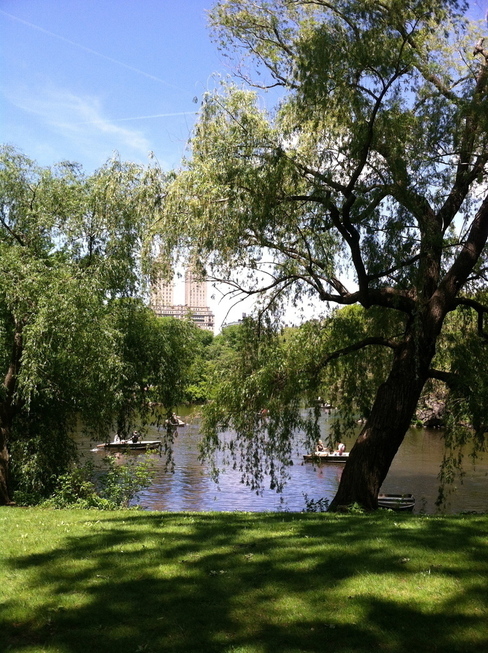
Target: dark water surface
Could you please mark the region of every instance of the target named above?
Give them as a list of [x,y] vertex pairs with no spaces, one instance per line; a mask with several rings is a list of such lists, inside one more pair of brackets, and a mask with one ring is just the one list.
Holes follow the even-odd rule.
[[[221,473],[218,486],[210,477],[209,466],[198,461],[199,418],[187,416],[188,424],[179,428],[174,445],[174,471],[165,471],[165,459],[156,454],[152,455],[157,470],[153,485],[139,496],[138,503],[146,510],[179,511],[302,511],[305,507],[305,495],[316,501],[324,497],[332,499],[338,486],[343,467],[336,464],[315,465],[303,462],[302,454],[306,453],[297,440],[297,450],[293,458],[293,464],[289,469],[290,477],[282,493],[278,494],[273,490],[265,489],[257,494],[240,482],[240,472],[227,468]],[[416,512],[423,511],[429,513],[438,512],[435,503],[439,485],[437,477],[443,454],[443,440],[441,431],[422,429],[410,429],[394,461],[381,491],[394,493],[411,492],[416,496]],[[455,483],[443,511],[450,513],[464,511],[488,512],[488,454],[484,452],[474,465],[467,454],[465,460],[465,475],[463,481]],[[95,443],[78,436],[78,444],[84,454],[100,459],[103,454],[90,452]],[[155,428],[149,430],[146,439],[161,439],[161,433]],[[321,426],[324,437],[327,431],[329,416],[324,414]],[[349,451],[354,441],[352,437],[346,444]]]

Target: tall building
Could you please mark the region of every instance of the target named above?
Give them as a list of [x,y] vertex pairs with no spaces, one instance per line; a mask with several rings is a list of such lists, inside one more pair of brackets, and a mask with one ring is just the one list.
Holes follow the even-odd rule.
[[190,268],[185,271],[185,304],[183,305],[174,303],[174,282],[169,282],[158,279],[152,284],[151,293],[150,306],[158,316],[173,317],[180,319],[190,318],[198,327],[214,332],[214,315],[207,305],[207,283],[196,275]]
[[192,308],[201,308],[207,306],[207,284],[190,268],[188,268],[185,273],[185,305]]
[[162,309],[166,307],[173,306],[174,302],[174,287],[175,285],[173,281],[169,282],[160,278],[151,284],[151,295],[150,304],[152,309],[157,313]]

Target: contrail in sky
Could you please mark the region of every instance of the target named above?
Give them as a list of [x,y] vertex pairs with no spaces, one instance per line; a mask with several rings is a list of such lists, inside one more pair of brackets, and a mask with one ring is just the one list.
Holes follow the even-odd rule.
[[186,90],[182,88],[167,82],[157,77],[132,66],[82,45],[60,35],[56,34],[37,25],[31,23],[0,9],[0,13],[12,19],[64,42],[99,57],[137,73],[167,86],[182,91]]
[[[198,111],[187,111],[185,112],[179,112],[158,114],[143,116],[125,118],[111,119],[110,122],[115,122],[132,121],[159,118],[188,115],[196,115]],[[95,124],[100,121],[94,120],[90,121],[86,121],[74,123],[70,123],[74,125]]]
[[141,120],[155,118],[160,118],[177,116],[188,115],[195,115],[199,112],[195,111],[186,111],[184,112],[164,113],[145,116],[133,117],[126,118],[112,119],[112,122],[131,121],[137,120]]

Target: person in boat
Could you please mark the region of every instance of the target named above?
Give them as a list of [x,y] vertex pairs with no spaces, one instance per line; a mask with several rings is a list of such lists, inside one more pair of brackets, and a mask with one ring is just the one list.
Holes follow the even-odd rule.
[[140,435],[138,431],[134,431],[131,438],[132,443],[136,443],[139,441]]
[[346,448],[345,444],[341,443],[340,442],[337,448],[337,452],[341,455],[345,452]]
[[178,426],[180,421],[178,416],[173,412],[170,417],[170,418],[165,421],[165,425],[172,427],[177,427]]
[[325,448],[323,443],[322,440],[318,440],[316,447],[316,451],[318,452],[322,452],[325,451]]
[[121,439],[118,433],[116,433],[114,437],[114,443],[120,443],[121,441]]

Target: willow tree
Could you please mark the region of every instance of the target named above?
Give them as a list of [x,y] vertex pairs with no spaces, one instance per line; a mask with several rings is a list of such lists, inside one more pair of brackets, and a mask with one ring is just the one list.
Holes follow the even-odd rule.
[[[277,307],[281,299],[346,306],[356,304],[383,313],[394,312],[396,328],[316,356],[323,363],[377,346],[388,353],[385,374],[372,396],[367,420],[350,455],[332,508],[357,501],[367,508],[375,508],[379,488],[404,437],[425,384],[432,376],[453,383],[455,377],[431,366],[447,315],[465,305],[477,316],[478,338],[486,338],[485,318],[488,308],[476,296],[485,285],[485,247],[488,231],[487,163],[488,159],[488,39],[483,37],[482,25],[470,24],[464,16],[465,4],[451,0],[333,0],[269,0],[225,0],[216,4],[209,17],[219,43],[236,61],[238,83],[229,83],[206,95],[191,143],[191,155],[171,188],[162,222],[167,234],[175,219],[187,237],[176,240],[215,277],[228,281],[235,291],[263,296],[262,309]],[[262,106],[276,99],[273,111]]]
[[[152,169],[113,160],[91,175],[85,175],[77,165],[64,163],[52,168],[42,168],[10,146],[0,150],[0,433],[0,505],[10,502],[9,463],[15,472],[17,488],[31,494],[45,495],[57,474],[65,470],[72,454],[69,435],[78,418],[99,437],[107,435],[122,411],[130,400],[132,420],[147,396],[140,392],[137,405],[134,396],[138,386],[165,384],[175,389],[175,372],[163,374],[165,343],[176,339],[159,331],[157,343],[149,339],[153,317],[134,299],[142,294],[141,250],[161,180]],[[133,339],[124,319],[130,309],[131,320],[142,329]],[[148,365],[144,368],[135,366],[134,359],[143,355]],[[141,342],[144,326],[147,338]]]

